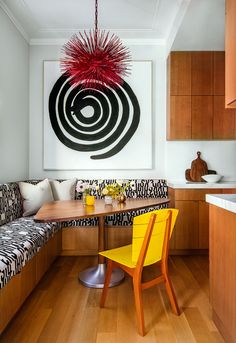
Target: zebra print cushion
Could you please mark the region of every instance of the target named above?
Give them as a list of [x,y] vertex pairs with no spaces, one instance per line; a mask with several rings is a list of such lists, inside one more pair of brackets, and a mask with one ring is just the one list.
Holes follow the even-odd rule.
[[11,222],[0,227],[0,289],[15,275],[21,271],[21,270],[32,257],[38,252],[40,248],[44,246],[49,239],[58,231],[59,227],[56,223],[35,223],[33,218],[27,217],[29,218],[19,218]]
[[0,225],[10,222],[22,216],[23,212],[23,205],[18,183],[12,182],[13,183],[1,184],[0,185]]
[[[11,183],[7,184],[0,184],[0,226],[22,216],[23,210],[22,199],[20,193],[18,183]],[[167,198],[167,185],[165,180],[159,179],[136,179],[127,181],[134,181],[134,189],[128,188],[126,191],[127,198],[143,198],[156,197]],[[118,214],[106,217],[106,224],[111,225],[119,225],[124,226],[131,225],[133,216],[144,212],[136,211],[132,216],[129,214]],[[71,221],[62,223],[62,227],[79,226],[92,226],[97,225],[97,218],[89,218],[87,219],[83,219],[76,221]],[[116,180],[78,180],[78,182],[88,183],[90,185],[97,185],[101,189],[107,184],[113,184]],[[82,199],[82,193],[75,190],[75,199]],[[97,198],[101,198],[101,194],[94,189],[93,188],[92,193]],[[29,182],[36,185],[40,180],[29,180]],[[148,210],[144,210],[145,213]]]
[[[165,180],[157,179],[137,179],[133,180],[127,180],[130,182],[134,182],[134,188],[129,188],[125,191],[127,198],[154,198],[158,197],[165,198],[167,197],[167,185]],[[105,220],[105,225],[118,226],[128,226],[132,225],[133,217],[150,211],[154,209],[163,208],[167,207],[164,205],[160,206],[162,207],[158,207],[140,210],[135,211],[131,211],[128,213],[123,213],[107,216]],[[62,227],[75,227],[86,226],[90,227],[98,224],[98,218],[84,218],[86,219],[75,220],[64,222],[62,223]],[[117,180],[78,180],[78,182],[86,183],[90,185],[90,186],[94,185],[99,186],[100,189],[103,189],[105,185],[114,183]],[[90,193],[97,198],[101,198],[100,192],[94,189]],[[81,199],[83,194],[77,191],[75,195],[76,199]]]

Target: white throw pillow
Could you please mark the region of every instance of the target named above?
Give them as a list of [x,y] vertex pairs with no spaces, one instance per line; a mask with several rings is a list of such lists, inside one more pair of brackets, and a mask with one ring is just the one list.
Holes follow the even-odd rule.
[[43,204],[54,200],[50,184],[48,179],[46,179],[36,184],[32,184],[25,182],[19,182],[19,186],[20,190],[23,200],[23,212],[24,210],[23,216],[28,216],[36,213],[40,208]]
[[55,200],[73,200],[75,197],[75,192],[76,178],[72,178],[74,179],[67,180],[60,182],[56,180],[49,180],[51,187],[54,199]]

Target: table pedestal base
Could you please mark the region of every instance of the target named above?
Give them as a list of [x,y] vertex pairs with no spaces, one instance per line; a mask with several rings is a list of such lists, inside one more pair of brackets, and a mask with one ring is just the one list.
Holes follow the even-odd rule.
[[[79,273],[79,279],[82,284],[88,287],[93,288],[103,288],[104,284],[105,277],[106,271],[106,265],[105,263],[103,264],[98,264],[97,266],[89,268]],[[112,271],[111,280],[109,286],[110,287],[116,286],[117,285],[121,283],[124,278],[124,273],[121,269],[117,268]]]

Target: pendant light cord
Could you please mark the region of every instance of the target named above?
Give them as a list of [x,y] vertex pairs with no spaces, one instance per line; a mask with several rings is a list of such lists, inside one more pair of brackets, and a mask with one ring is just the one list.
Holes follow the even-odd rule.
[[98,29],[98,0],[95,0],[95,30],[97,33]]
[[95,45],[97,48],[98,34],[98,0],[95,0],[95,37],[94,35],[95,41]]

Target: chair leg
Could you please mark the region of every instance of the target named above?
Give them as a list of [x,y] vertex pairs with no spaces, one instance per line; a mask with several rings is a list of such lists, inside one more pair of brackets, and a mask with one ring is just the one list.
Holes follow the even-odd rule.
[[171,305],[173,313],[177,315],[180,315],[180,309],[179,309],[176,297],[174,291],[171,281],[168,276],[169,275],[165,275],[165,284],[167,292]]
[[113,267],[113,263],[112,260],[108,260],[107,265],[106,274],[105,278],[104,285],[100,301],[100,307],[104,307],[105,302],[109,286],[112,272]]
[[133,283],[134,293],[136,312],[138,327],[138,331],[141,336],[144,336],[145,334],[144,314],[143,309],[142,294],[141,285],[139,281],[134,278],[133,279]]

